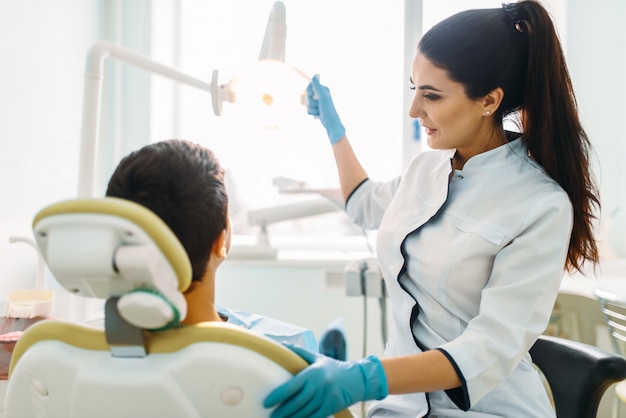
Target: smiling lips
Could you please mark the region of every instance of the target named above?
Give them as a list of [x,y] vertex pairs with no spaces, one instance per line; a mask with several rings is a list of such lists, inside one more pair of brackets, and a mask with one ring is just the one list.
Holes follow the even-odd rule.
[[418,119],[421,126],[425,129],[425,133],[428,135],[431,135],[435,133],[436,131],[436,129],[430,128],[422,124],[422,120],[420,119]]

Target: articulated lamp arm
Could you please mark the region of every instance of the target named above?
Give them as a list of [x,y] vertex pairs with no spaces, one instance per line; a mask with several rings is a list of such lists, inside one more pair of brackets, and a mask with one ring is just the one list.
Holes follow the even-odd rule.
[[212,97],[213,110],[215,115],[221,115],[221,103],[226,100],[232,101],[228,91],[224,86],[217,84],[218,70],[213,70],[212,79],[210,83],[197,79],[176,69],[157,62],[143,55],[121,46],[108,41],[99,41],[90,48],[87,57],[86,69],[84,82],[83,105],[79,166],[78,197],[92,197],[93,193],[100,117],[102,83],[104,75],[104,59],[115,59],[147,71],[210,93]]
[[[213,69],[211,82],[209,83],[157,62],[148,57],[121,46],[108,41],[99,41],[88,50],[84,83],[83,106],[79,163],[78,197],[92,197],[94,189],[94,181],[96,169],[101,99],[102,84],[104,73],[103,68],[105,59],[114,59],[144,70],[207,92],[211,94],[213,111],[218,117],[222,112],[222,102],[227,101],[233,103],[235,99],[231,84],[235,83],[237,78],[225,85],[218,85],[218,71]],[[284,62],[286,30],[286,16],[284,4],[280,1],[276,1],[272,8],[268,21],[259,60],[266,60]],[[308,78],[302,73],[303,77]]]

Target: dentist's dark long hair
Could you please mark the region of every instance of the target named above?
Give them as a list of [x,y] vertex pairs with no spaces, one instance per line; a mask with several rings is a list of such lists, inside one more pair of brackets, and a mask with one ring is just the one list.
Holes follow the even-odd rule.
[[593,232],[593,223],[600,208],[599,191],[590,166],[591,145],[579,119],[576,101],[570,77],[557,34],[550,16],[537,1],[520,1],[495,9],[465,11],[441,22],[430,30],[420,41],[418,48],[430,61],[447,72],[450,78],[464,85],[468,97],[478,99],[498,87],[503,89],[504,97],[495,120],[501,122],[505,116],[518,112],[523,138],[527,142],[530,154],[567,193],[573,206],[574,222],[565,268],[570,271],[581,270],[586,260],[596,265],[600,257]]

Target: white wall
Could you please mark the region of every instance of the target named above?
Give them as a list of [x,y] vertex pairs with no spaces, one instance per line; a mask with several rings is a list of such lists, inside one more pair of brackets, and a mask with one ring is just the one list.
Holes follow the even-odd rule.
[[9,235],[22,235],[31,236],[30,223],[35,213],[44,206],[57,200],[74,197],[76,193],[84,64],[87,50],[99,35],[99,0],[26,0],[12,1],[0,1],[0,197],[0,312],[4,311],[3,304],[8,291],[31,286],[36,272],[36,256],[33,249],[23,244],[8,244]]
[[[568,3],[568,44],[566,53],[582,121],[599,158],[600,164],[598,175],[601,182],[602,222],[603,227],[612,228],[611,216],[617,209],[621,209],[620,227],[626,226],[626,196],[624,162],[626,155],[626,126],[623,119],[626,114],[626,34],[623,30],[623,19],[626,14],[626,3],[621,0],[604,0],[600,2],[590,2],[586,0],[573,0]],[[619,248],[625,248],[626,241],[621,241]],[[621,231],[616,235],[625,236],[625,231]]]
[[[291,265],[278,263],[272,266],[264,262],[245,261],[245,262],[227,260],[219,269],[216,287],[216,301],[221,305],[234,309],[253,312],[308,328],[314,332],[319,342],[321,334],[333,320],[340,318],[343,322],[347,339],[348,358],[356,360],[370,354],[382,355],[384,348],[380,303],[376,297],[367,297],[366,305],[363,297],[346,296],[343,268],[339,260],[329,261],[327,265],[319,261],[300,262]],[[385,312],[390,315],[388,303]]]

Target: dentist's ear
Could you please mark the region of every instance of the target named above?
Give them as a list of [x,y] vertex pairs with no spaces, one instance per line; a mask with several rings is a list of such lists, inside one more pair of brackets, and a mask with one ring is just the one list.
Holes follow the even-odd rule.
[[504,97],[504,93],[503,88],[497,87],[482,98],[480,102],[481,113],[486,116],[488,116],[495,113],[499,107]]

